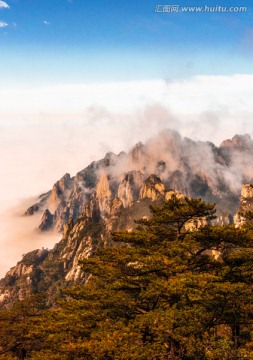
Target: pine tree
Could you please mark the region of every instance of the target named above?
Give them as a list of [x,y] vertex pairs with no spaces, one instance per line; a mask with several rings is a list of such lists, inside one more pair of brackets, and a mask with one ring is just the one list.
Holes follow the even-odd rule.
[[110,360],[153,359],[193,360],[198,359],[227,360],[247,358],[253,358],[252,324],[253,314],[252,284],[253,280],[253,240],[251,228],[236,228],[232,225],[219,227],[212,226],[208,223],[215,218],[215,206],[206,204],[199,199],[180,199],[174,197],[159,207],[151,207],[151,218],[138,220],[136,230],[116,232],[112,234],[115,246],[107,249],[101,249],[91,258],[82,261],[82,268],[90,280],[84,285],[65,291],[65,299],[59,301],[57,307],[40,314],[39,320],[33,321],[27,335],[29,339],[35,334],[40,337],[40,346],[31,351],[29,343],[24,348],[32,359],[70,359]]
[[46,297],[43,295],[38,295],[36,296],[32,296],[24,301],[17,302],[11,309],[1,310],[0,313],[0,358],[3,359],[25,359],[28,353],[34,350],[41,348],[41,337],[38,332],[34,331],[34,328],[41,324],[41,316],[43,311],[46,307]]

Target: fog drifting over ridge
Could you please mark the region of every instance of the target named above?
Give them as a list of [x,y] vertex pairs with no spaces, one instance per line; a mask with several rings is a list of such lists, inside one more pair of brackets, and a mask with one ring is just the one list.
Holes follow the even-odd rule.
[[252,115],[253,111],[252,95],[253,89],[253,75],[236,75],[232,76],[202,76],[180,80],[167,81],[161,80],[105,84],[59,85],[46,88],[11,90],[0,89],[1,108],[0,113],[0,200],[0,242],[1,246],[0,277],[20,259],[23,253],[43,246],[52,246],[55,241],[59,240],[60,236],[50,239],[45,235],[38,237],[30,232],[35,226],[35,222],[19,217],[26,208],[20,205],[20,201],[48,190],[64,173],[69,172],[73,175],[94,160],[102,158],[107,151],[118,153],[122,150],[126,151],[139,141],[144,142],[165,128],[177,129],[181,135],[197,140],[211,141],[218,145],[224,139],[231,138],[234,134],[253,133]]

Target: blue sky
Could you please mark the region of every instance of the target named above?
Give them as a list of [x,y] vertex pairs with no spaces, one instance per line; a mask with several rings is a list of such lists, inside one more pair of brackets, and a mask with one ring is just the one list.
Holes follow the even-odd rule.
[[[0,246],[5,249],[4,256],[0,257],[0,276],[18,261],[23,253],[38,247],[48,246],[47,239],[35,241],[32,231],[38,224],[24,224],[25,218],[19,223],[11,208],[19,209],[19,201],[49,190],[54,182],[67,172],[73,175],[93,161],[103,157],[107,151],[119,152],[127,149],[139,141],[145,141],[163,128],[172,128],[180,131],[181,135],[200,140],[211,140],[217,144],[235,134],[248,132],[253,136],[253,106],[252,102],[253,84],[253,18],[251,0],[34,0],[0,0],[0,212]],[[161,4],[187,6],[247,6],[247,13],[156,13],[155,6]],[[27,205],[20,209],[20,215],[26,210]]]
[[[249,0],[189,0],[108,0],[6,0],[5,4],[10,6],[0,8],[0,22],[9,25],[0,28],[0,47],[1,59],[0,72],[1,86],[50,84],[137,80],[158,78],[171,79],[196,75],[228,75],[236,73],[252,73],[253,67],[252,57],[253,44],[252,7]],[[247,12],[239,13],[155,13],[155,6],[159,4],[166,4],[188,6],[247,6]]]

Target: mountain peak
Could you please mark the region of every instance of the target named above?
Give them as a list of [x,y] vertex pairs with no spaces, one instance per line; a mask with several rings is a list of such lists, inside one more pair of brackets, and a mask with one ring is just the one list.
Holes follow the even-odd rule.
[[145,180],[145,184],[151,186],[157,184],[161,184],[162,182],[160,178],[154,174],[152,174]]
[[252,205],[253,192],[251,182],[253,152],[246,149],[253,149],[252,141],[249,135],[237,135],[223,142],[220,148],[209,142],[200,142],[181,137],[177,132],[166,130],[144,144],[139,142],[127,154],[123,153],[116,155],[109,151],[102,160],[95,161],[72,177],[67,173],[53,185],[52,189],[38,198],[36,203],[27,210],[27,215],[32,215],[36,212],[40,212],[42,216],[39,227],[42,231],[53,229],[63,232],[63,239],[51,250],[45,254],[45,258],[38,264],[26,263],[27,258],[10,274],[0,284],[0,304],[2,299],[7,303],[13,297],[10,292],[14,285],[20,290],[19,299],[29,293],[38,292],[42,289],[53,289],[56,278],[59,283],[86,281],[81,276],[79,261],[92,255],[98,246],[104,247],[112,245],[112,231],[124,229],[130,231],[136,226],[134,220],[150,216],[150,204],[158,205],[176,195],[180,200],[189,197],[200,197],[207,202],[217,204],[217,219],[229,224],[231,216],[235,214],[240,202],[240,190],[243,183],[241,205]]
[[253,147],[253,142],[251,137],[249,134],[245,134],[243,135],[235,135],[232,139],[228,139],[222,142],[220,146],[220,148],[228,148],[237,150],[242,151],[248,150]]
[[[87,212],[86,206],[90,199],[93,198],[93,208],[87,213],[96,214],[100,213],[105,216],[112,211],[112,203],[117,196],[119,207],[127,208],[134,202],[144,198],[153,199],[163,198],[168,188],[169,188],[191,197],[201,197],[205,200],[216,203],[222,208],[230,206],[235,209],[234,195],[239,196],[242,183],[252,182],[251,173],[252,165],[253,141],[249,135],[236,135],[231,139],[225,140],[219,149],[211,142],[196,141],[186,138],[182,138],[178,132],[166,129],[145,143],[139,142],[126,154],[122,152],[117,155],[109,151],[102,160],[95,161],[72,177],[67,173],[58,181],[54,184],[53,188],[42,197],[38,198],[37,202],[27,210],[26,215],[32,215],[36,212],[43,214],[40,230],[46,230],[50,227],[62,232],[65,226],[71,218],[75,224],[81,214]],[[46,208],[49,212],[45,213]],[[241,160],[243,156],[243,164]]]
[[138,164],[141,160],[142,151],[144,147],[144,146],[142,142],[138,142],[132,149],[131,151],[131,155],[133,163]]

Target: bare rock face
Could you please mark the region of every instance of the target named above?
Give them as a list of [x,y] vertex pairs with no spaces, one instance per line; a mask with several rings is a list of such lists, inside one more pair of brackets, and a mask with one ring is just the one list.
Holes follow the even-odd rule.
[[38,198],[38,202],[35,204],[31,206],[25,211],[24,215],[33,215],[38,212],[43,210],[48,202],[49,196],[50,198],[51,191],[50,191],[45,194],[40,195]]
[[40,207],[39,203],[37,203],[35,204],[30,207],[29,207],[25,213],[25,215],[34,215],[34,213],[38,212],[40,208]]
[[14,267],[9,270],[4,278],[0,282],[0,304],[10,304],[18,300],[22,300],[32,294],[37,293],[37,283],[41,273],[40,270],[40,266],[48,255],[48,250],[44,249],[33,251],[25,255],[23,255],[23,259]]
[[244,184],[243,183],[241,192],[241,196],[242,206],[245,201],[246,204],[249,200],[253,199],[253,184]]
[[130,156],[134,164],[140,164],[142,160],[144,148],[144,145],[140,142],[135,145],[130,154]]
[[[185,196],[177,191],[168,188],[158,176],[152,174],[141,184],[142,173],[132,172],[121,178],[120,184],[114,193],[109,178],[105,175],[100,178],[95,189],[86,204],[84,210],[77,220],[70,219],[64,226],[62,240],[51,250],[39,250],[26,254],[20,262],[8,272],[5,278],[0,281],[0,302],[4,307],[16,300],[21,300],[34,293],[46,292],[50,300],[63,287],[75,284],[84,284],[88,276],[82,272],[80,261],[93,255],[96,249],[115,245],[112,241],[111,232],[124,229],[131,231],[137,226],[135,220],[141,218],[146,218],[150,216],[150,205],[160,203],[175,196],[185,201]],[[50,228],[53,216],[48,210],[44,211],[42,225]],[[199,223],[192,223],[186,224],[190,230],[203,225],[200,219]],[[127,203],[123,204],[128,190],[130,194]],[[123,192],[122,183],[128,188]]]
[[99,203],[96,192],[94,192],[90,198],[90,199],[86,205],[85,208],[84,213],[87,218],[94,219],[99,219],[100,217],[100,210]]
[[43,214],[41,221],[41,224],[39,225],[39,229],[43,231],[46,231],[51,229],[53,222],[53,216],[48,209],[46,209]]
[[226,140],[222,142],[221,147],[222,148],[224,149],[225,148],[234,150],[245,151],[252,149],[253,143],[251,138],[250,135],[246,134],[244,135],[236,135],[231,139]]
[[253,211],[253,184],[244,184],[242,185],[240,203],[238,210],[234,216],[234,221],[235,225],[239,227],[245,224],[246,219],[243,215],[243,213],[245,213],[249,211]]
[[[91,163],[88,167],[76,174],[76,176],[72,177],[67,173],[58,181],[53,186],[52,190],[38,198],[38,202],[30,207],[25,213],[25,215],[32,215],[37,211],[42,212],[48,210],[53,216],[53,220],[50,228],[62,232],[66,223],[72,218],[75,222],[85,209],[88,200],[94,193],[97,190],[99,202],[102,212],[107,210],[110,194],[105,201],[104,196],[104,192],[108,190],[105,189],[107,176],[106,169],[114,166],[118,158],[125,157],[124,153],[119,154],[118,156],[112,153],[107,153],[103,159],[96,162]],[[39,228],[41,230],[48,230],[49,226],[49,221],[46,228],[43,223]]]
[[[32,215],[37,212],[43,214],[45,210],[49,211],[53,218],[47,214],[48,219],[46,223],[38,224],[39,229],[43,230],[54,229],[61,233],[70,219],[75,223],[83,212],[89,217],[106,217],[112,210],[112,205],[125,208],[131,207],[134,202],[143,199],[159,200],[165,197],[168,188],[191,197],[200,197],[204,200],[216,203],[221,215],[228,213],[234,214],[238,208],[241,184],[253,181],[250,176],[253,156],[253,142],[249,135],[236,135],[231,139],[225,140],[219,148],[209,142],[197,142],[182,137],[175,131],[167,130],[151,139],[145,144],[139,143],[127,154],[123,152],[119,154],[107,153],[103,159],[95,161],[72,177],[68,173],[55,183],[52,190],[40,196],[35,204],[28,208],[24,215]],[[161,184],[155,177],[160,178]],[[151,178],[143,183],[153,174]],[[43,215],[42,222],[45,220]]]
[[183,199],[181,200],[185,199],[185,195],[179,192],[180,191],[172,190],[166,190],[165,195],[165,196],[164,200],[166,201],[171,200],[173,196],[175,196],[179,199]]
[[51,212],[54,212],[62,201],[69,198],[70,193],[73,189],[73,180],[70,176],[70,174],[66,173],[61,179],[54,184],[49,200],[49,208]]
[[121,200],[117,197],[115,197],[112,202],[111,205],[111,210],[110,208],[111,215],[113,215],[117,216],[124,207],[124,206]]
[[124,174],[120,179],[120,182],[118,187],[117,196],[122,203],[124,207],[126,207],[130,205],[133,201],[137,201],[139,198],[140,189],[142,185],[144,180],[144,176],[143,172],[134,170]]
[[108,176],[105,174],[101,176],[97,184],[96,189],[96,193],[98,201],[99,208],[102,214],[105,214],[110,212],[110,206],[112,199],[112,194],[109,183]]
[[146,180],[141,188],[140,193],[140,199],[149,198],[154,201],[157,200],[161,200],[164,198],[165,190],[165,186],[162,182],[161,179],[156,176],[157,175],[151,174]]
[[[47,293],[49,297],[53,299],[56,293],[63,287],[73,284],[85,283],[87,278],[81,269],[80,262],[83,259],[92,256],[97,247],[104,247],[112,245],[111,232],[115,230],[124,229],[133,229],[136,225],[134,220],[141,217],[150,215],[149,206],[153,201],[146,199],[132,203],[130,207],[124,207],[121,200],[115,195],[107,204],[105,209],[104,203],[100,204],[100,199],[101,193],[111,198],[111,193],[108,189],[107,179],[103,179],[98,188],[99,197],[95,191],[86,204],[85,209],[76,222],[70,220],[64,225],[63,236],[61,241],[51,250],[37,250],[31,253],[26,254],[20,262],[13,268],[8,273],[0,282],[0,305],[4,306],[8,306],[13,302],[17,300],[21,300],[32,294],[43,292]],[[45,212],[45,220],[52,215],[47,209]],[[106,215],[102,212],[106,210]]]
[[[93,255],[98,246],[103,247],[112,246],[111,231],[122,229],[133,230],[136,225],[134,220],[150,216],[149,205],[165,201],[176,196],[184,201],[185,196],[199,197],[208,202],[217,204],[217,224],[230,223],[232,216],[236,213],[234,220],[237,225],[245,220],[238,213],[253,209],[253,181],[251,177],[253,157],[253,143],[249,135],[237,136],[222,143],[220,147],[208,142],[197,142],[181,137],[177,132],[165,131],[158,136],[150,140],[145,144],[139,143],[127,154],[122,152],[117,155],[108,152],[103,159],[92,163],[72,177],[67,173],[46,193],[41,195],[34,204],[29,207],[25,214],[31,216],[37,212],[42,214],[41,223],[37,225],[41,231],[53,229],[63,233],[62,239],[52,250],[44,252],[42,257],[38,257],[38,251],[26,255],[0,282],[0,301],[7,304],[10,299],[21,299],[32,293],[48,292],[51,297],[60,288],[75,283],[84,283],[86,279],[80,267],[80,260]],[[205,224],[188,224],[190,230]],[[241,193],[240,200],[240,187],[244,183]]]

